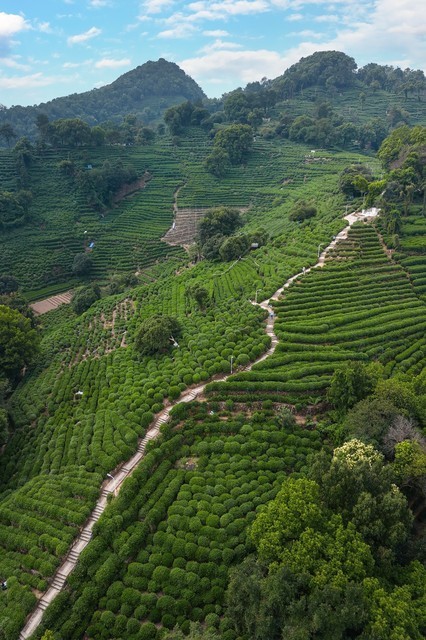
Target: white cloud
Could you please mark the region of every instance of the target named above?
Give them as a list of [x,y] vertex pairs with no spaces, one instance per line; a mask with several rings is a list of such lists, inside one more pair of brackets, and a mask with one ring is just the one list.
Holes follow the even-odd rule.
[[142,5],[141,9],[143,13],[152,14],[160,13],[166,9],[174,5],[174,0],[146,0]]
[[10,14],[4,12],[0,12],[0,39],[7,39],[22,31],[30,28],[27,22],[22,15]]
[[89,7],[94,8],[99,8],[111,6],[111,4],[110,0],[89,0]]
[[336,14],[323,14],[314,18],[315,22],[322,23],[336,23],[340,21],[342,19]]
[[23,89],[47,86],[57,82],[57,78],[45,76],[40,72],[31,75],[15,77],[0,77],[0,88],[5,89]]
[[0,66],[26,71],[30,70],[30,66],[21,63],[16,60],[16,57],[0,57]]
[[178,63],[185,71],[198,82],[203,83],[207,82],[216,83],[220,77],[222,84],[225,78],[230,86],[234,88],[241,84],[245,84],[252,81],[259,80],[266,75],[272,78],[282,74],[284,70],[282,57],[275,51],[264,49],[260,50],[226,51],[216,51],[200,57],[183,60]]
[[80,44],[85,42],[101,34],[102,30],[96,27],[93,27],[83,33],[68,37],[67,41],[69,45],[76,44]]
[[203,35],[205,36],[212,37],[220,38],[221,37],[226,37],[231,34],[224,30],[206,30],[208,31],[203,31]]
[[192,35],[197,29],[191,24],[187,22],[181,22],[176,24],[174,28],[162,31],[157,34],[157,37],[162,38],[173,38],[175,39],[186,38]]
[[294,5],[298,6],[302,4],[302,2],[297,2],[299,1],[293,2],[288,1],[290,0],[271,0],[272,5],[282,9],[287,9],[293,6]]
[[225,19],[230,16],[248,15],[260,13],[270,10],[270,4],[265,0],[222,0],[218,2],[206,2],[202,1],[189,4],[188,9],[193,12],[188,17],[189,20],[194,21],[208,19]]
[[53,30],[49,22],[39,22],[37,25],[37,29],[41,32],[50,34],[53,33]]
[[199,51],[203,53],[208,53],[213,51],[224,50],[230,50],[241,49],[242,45],[235,43],[229,42],[225,42],[217,38],[213,43],[207,45]]
[[291,34],[288,35],[295,36],[299,36],[303,38],[312,38],[317,39],[323,37],[323,33],[316,32],[312,30],[301,30],[303,31],[289,33]]
[[[217,0],[213,2],[209,1],[201,0],[184,5],[185,12],[176,12],[163,21],[167,24],[171,24],[175,25],[180,22],[191,23],[206,21],[226,20],[233,17],[263,13],[270,10],[270,5],[268,0]],[[149,0],[153,2],[157,2],[157,0]]]
[[113,69],[121,67],[129,66],[131,63],[131,59],[127,58],[119,60],[104,58],[95,63],[95,67],[99,69],[105,68],[109,68]]
[[287,20],[290,22],[302,20],[304,18],[303,14],[299,13],[295,13],[297,14],[292,14],[289,16],[288,16]]
[[62,67],[65,69],[69,69],[80,68],[81,66],[85,66],[93,64],[93,59],[89,59],[81,62],[67,62],[63,63]]

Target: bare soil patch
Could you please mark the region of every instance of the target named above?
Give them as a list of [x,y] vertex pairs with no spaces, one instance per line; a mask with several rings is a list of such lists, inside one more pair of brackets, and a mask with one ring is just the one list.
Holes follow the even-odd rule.
[[145,187],[147,183],[152,177],[149,172],[145,172],[143,176],[137,180],[132,183],[123,185],[116,194],[115,194],[112,199],[114,205],[126,197],[135,193]]
[[34,312],[35,315],[41,315],[48,312],[53,310],[63,304],[70,304],[73,293],[74,291],[70,290],[65,292],[30,304],[30,306]]

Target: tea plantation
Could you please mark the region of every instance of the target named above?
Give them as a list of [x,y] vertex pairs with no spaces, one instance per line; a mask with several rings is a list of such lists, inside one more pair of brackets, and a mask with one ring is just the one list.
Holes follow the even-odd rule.
[[245,532],[260,506],[275,496],[282,480],[289,472],[302,469],[308,454],[322,447],[318,432],[283,429],[271,410],[256,413],[251,417],[217,410],[216,404],[195,404],[182,411],[177,410],[160,447],[152,448],[129,482],[98,523],[94,541],[83,554],[78,568],[72,577],[67,601],[59,596],[46,615],[45,623],[59,629],[62,637],[77,638],[86,633],[93,638],[118,637],[161,638],[163,628],[172,629],[176,623],[189,631],[189,621],[205,620],[214,628],[223,616],[223,602],[229,568],[246,555]]
[[[261,226],[275,236],[283,231],[283,214],[300,196],[318,199],[324,194],[323,210],[327,212],[328,221],[337,219],[335,207],[343,204],[342,196],[331,196],[339,172],[349,163],[367,160],[359,155],[337,152],[324,152],[313,165],[309,163],[309,148],[286,141],[282,144],[260,139],[254,143],[254,151],[245,167],[233,167],[230,175],[219,181],[203,169],[203,160],[210,151],[211,141],[201,129],[193,127],[183,134],[177,147],[168,136],[158,137],[155,142],[144,147],[115,146],[98,148],[70,149],[65,155],[76,169],[87,173],[102,167],[105,161],[135,167],[138,176],[148,176],[143,187],[117,202],[106,213],[98,214],[90,208],[72,178],[63,174],[60,168],[65,153],[51,148],[36,156],[29,170],[29,186],[33,194],[29,221],[25,226],[3,232],[1,236],[0,272],[14,273],[24,290],[46,296],[76,285],[79,281],[71,274],[74,255],[88,250],[89,244],[94,243],[89,255],[93,262],[92,276],[104,281],[108,275],[123,272],[140,272],[169,256],[184,257],[183,251],[159,241],[172,223],[174,193],[180,187],[177,206],[209,208],[224,205],[250,208],[247,217],[254,227]],[[16,171],[11,153],[2,151],[0,155],[0,189],[16,189]],[[321,224],[321,241],[330,237]]]
[[[318,599],[318,626],[342,609],[356,620],[339,638],[418,640],[426,631],[419,602],[424,601],[426,425],[426,281],[424,193],[424,127],[417,127],[418,139],[410,140],[404,127],[387,166],[357,140],[341,148],[314,149],[278,133],[287,116],[313,114],[327,93],[324,87],[309,87],[296,99],[277,99],[254,130],[244,122],[225,123],[226,102],[203,118],[218,116],[211,128],[189,118],[175,134],[160,127],[143,142],[61,147],[38,144],[23,179],[12,151],[0,151],[0,189],[5,203],[24,185],[33,197],[19,224],[2,222],[0,237],[0,308],[7,319],[0,328],[0,529],[0,640],[15,640],[31,637],[22,631],[40,600],[44,617],[31,639],[53,640],[264,640],[257,632],[240,632],[249,619],[266,620],[265,598],[279,617],[284,610],[281,591],[262,592],[262,584],[272,584],[289,566],[263,564],[252,535],[252,524],[272,509],[285,521],[288,504],[279,504],[283,483],[314,483],[321,469],[331,497],[344,504],[339,513],[325,507],[328,497],[317,482],[315,500],[294,499],[289,507],[300,514],[281,537],[270,526],[270,549],[288,544],[304,568],[321,553],[321,534],[341,533],[336,558],[333,545],[324,551],[311,581],[309,571],[288,576],[285,598],[295,598],[299,626],[267,638],[335,638],[302,630],[311,589],[323,588],[327,607]],[[333,108],[361,125],[386,116],[388,100],[415,123],[425,121],[423,101],[371,88],[359,105],[358,85],[334,97]],[[170,246],[163,239],[179,209],[237,218],[233,236],[221,231],[207,239],[223,243],[211,260],[200,237],[193,247]],[[220,177],[208,170],[208,160],[226,128],[248,128],[251,148],[241,164],[231,163]],[[331,460],[347,444],[347,466],[379,460],[384,470],[348,518],[352,477],[339,467],[335,477]],[[73,302],[36,318],[24,303],[86,284],[94,298],[84,311]],[[99,504],[100,493],[106,506],[65,584],[55,588],[55,574]],[[4,364],[11,344],[17,354],[23,345],[10,339],[10,323],[24,313],[23,324],[36,335],[32,356],[10,373]],[[393,517],[402,514],[394,547],[369,545],[385,511]],[[256,565],[258,582],[248,572],[242,581],[250,599],[237,624],[231,586],[248,566]],[[355,222],[344,239],[333,242],[347,224],[344,215],[377,206],[381,214],[368,222]],[[160,417],[163,425],[133,470],[125,466],[145,444]],[[228,259],[222,251],[225,242],[248,240],[247,247]],[[104,176],[118,172],[133,176],[114,190]],[[122,473],[127,476],[119,490],[105,493],[105,483]],[[369,606],[382,624],[371,634],[366,621]],[[61,592],[46,609],[42,597],[52,587]],[[90,271],[75,269],[75,256],[90,263]],[[362,598],[354,574],[364,576]],[[307,519],[309,526],[300,537],[298,526]],[[92,186],[97,181],[108,186],[107,193]],[[325,557],[338,563],[322,570]],[[325,264],[316,264],[327,246]],[[352,170],[352,183],[341,184]]]
[[400,370],[415,374],[421,373],[425,365],[423,348],[426,318],[424,302],[420,300],[402,267],[388,259],[373,227],[360,223],[351,229],[347,240],[338,244],[335,253],[331,254],[325,268],[315,270],[293,283],[283,300],[273,304],[277,316],[275,330],[280,342],[273,356],[254,366],[252,371],[235,375],[225,383],[211,383],[208,388],[209,394],[219,398],[224,396],[240,401],[271,399],[301,406],[320,402],[329,384],[337,363],[349,360],[369,361],[373,359],[384,364],[387,372]]

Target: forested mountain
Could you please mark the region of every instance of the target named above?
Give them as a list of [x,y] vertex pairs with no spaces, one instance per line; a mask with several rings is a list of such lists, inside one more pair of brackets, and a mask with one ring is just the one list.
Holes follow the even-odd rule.
[[10,123],[18,136],[34,137],[36,133],[35,123],[37,115],[41,113],[53,120],[64,118],[80,118],[91,125],[110,120],[121,121],[125,115],[132,113],[139,117],[146,123],[156,119],[170,106],[186,100],[198,101],[206,97],[201,88],[175,64],[161,58],[157,62],[149,61],[124,74],[109,85],[83,93],[57,98],[49,102],[27,107],[16,106],[0,109],[0,123]]
[[322,86],[332,91],[337,89],[341,91],[355,86],[362,87],[370,87],[376,90],[380,89],[391,92],[403,92],[406,96],[410,93],[415,93],[419,98],[426,90],[426,82],[423,70],[413,70],[408,67],[404,70],[387,65],[380,65],[372,62],[359,69],[353,58],[342,52],[334,51],[321,51],[304,58],[287,69],[282,75],[271,82],[271,86],[277,89],[284,96],[293,95],[295,91],[299,91],[312,86]]

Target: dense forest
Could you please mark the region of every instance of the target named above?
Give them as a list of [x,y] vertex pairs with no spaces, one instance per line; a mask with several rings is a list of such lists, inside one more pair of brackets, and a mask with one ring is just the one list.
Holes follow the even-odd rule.
[[175,64],[161,58],[157,62],[150,61],[121,76],[109,85],[80,94],[74,94],[35,106],[28,107],[14,106],[0,109],[0,124],[11,124],[19,137],[24,136],[34,137],[36,132],[35,123],[38,114],[42,114],[51,119],[81,118],[85,122],[93,126],[101,122],[122,120],[125,115],[133,113],[147,122],[155,121],[169,106],[187,100],[195,101],[205,99],[205,94],[200,87]]
[[329,51],[303,58],[274,80],[263,79],[211,101],[177,66],[162,60],[139,67],[104,89],[56,100],[37,108],[2,110],[0,170],[0,640],[282,640],[419,640],[426,636],[426,235],[426,106],[424,73],[371,64],[361,68],[345,53]]

